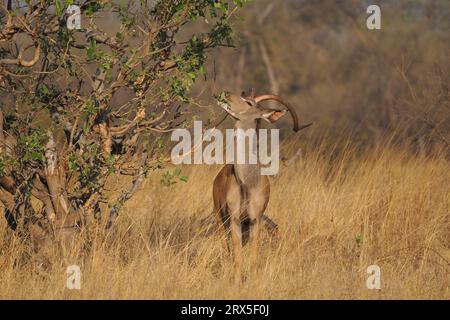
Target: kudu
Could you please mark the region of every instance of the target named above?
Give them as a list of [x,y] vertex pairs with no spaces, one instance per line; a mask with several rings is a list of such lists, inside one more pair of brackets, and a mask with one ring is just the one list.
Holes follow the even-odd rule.
[[[261,165],[258,159],[256,164],[245,163],[241,164],[236,161],[236,151],[234,164],[228,164],[223,167],[214,180],[213,189],[214,208],[217,219],[224,229],[227,236],[227,244],[231,235],[232,253],[236,269],[240,273],[242,261],[243,233],[243,228],[246,222],[248,226],[248,241],[250,246],[251,260],[254,265],[258,252],[258,242],[260,227],[262,220],[272,226],[276,226],[264,213],[268,204],[270,193],[270,185],[268,177],[261,174]],[[287,112],[281,109],[273,110],[261,107],[259,103],[268,100],[274,100],[287,107],[293,119],[293,130],[298,131],[311,125],[299,126],[298,117],[294,109],[280,97],[275,95],[266,95],[245,97],[230,93],[226,93],[224,99],[219,99],[218,103],[235,121],[235,129],[251,130],[257,134],[259,127],[259,120],[263,119],[273,124]],[[235,134],[233,143],[237,146],[238,135]]]

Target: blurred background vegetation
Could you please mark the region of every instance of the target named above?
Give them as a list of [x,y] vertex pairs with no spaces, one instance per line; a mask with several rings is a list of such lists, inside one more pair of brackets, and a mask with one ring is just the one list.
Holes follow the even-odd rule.
[[[209,77],[197,86],[197,93],[207,100],[211,91],[226,90],[239,92],[251,88],[256,88],[257,93],[274,92],[286,97],[298,110],[304,122],[314,121],[314,132],[324,131],[331,137],[341,136],[343,132],[350,133],[355,141],[369,146],[386,136],[394,137],[397,142],[405,143],[417,150],[428,151],[438,145],[449,148],[450,108],[450,1],[401,0],[397,1],[371,1],[349,0],[342,1],[312,0],[260,0],[251,2],[241,13],[236,23],[236,46],[233,50],[220,48],[208,67]],[[381,30],[369,30],[366,26],[368,4],[380,4],[382,25]]]

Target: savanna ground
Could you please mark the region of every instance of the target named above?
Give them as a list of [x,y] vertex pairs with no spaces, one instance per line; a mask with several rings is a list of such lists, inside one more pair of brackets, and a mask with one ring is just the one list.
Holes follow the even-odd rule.
[[[316,149],[306,147],[301,135],[289,137],[281,147],[282,154],[290,154],[302,147],[301,156],[288,166],[281,165],[279,176],[272,179],[272,192],[267,214],[279,223],[279,234],[275,237],[264,236],[256,274],[246,272],[246,280],[239,288],[233,282],[233,267],[224,245],[223,234],[214,231],[211,186],[219,166],[185,166],[182,172],[190,177],[187,183],[179,182],[168,187],[161,184],[161,171],[148,177],[136,197],[129,201],[118,220],[116,229],[109,235],[100,235],[90,241],[90,250],[86,250],[86,242],[80,241],[70,255],[63,260],[58,254],[46,253],[52,267],[40,270],[37,261],[24,257],[24,248],[20,241],[13,239],[3,220],[1,225],[0,280],[0,298],[92,299],[133,298],[156,299],[245,299],[249,298],[274,299],[385,299],[400,298],[449,299],[450,221],[450,165],[445,150],[436,150],[429,154],[413,153],[387,140],[365,151],[357,150],[347,137],[338,143],[328,144],[323,137]],[[72,264],[80,265],[82,272],[81,290],[67,290],[66,285],[66,267]],[[367,290],[367,266],[375,264],[381,267],[381,290]],[[111,181],[110,187],[113,197],[115,185],[125,181]]]

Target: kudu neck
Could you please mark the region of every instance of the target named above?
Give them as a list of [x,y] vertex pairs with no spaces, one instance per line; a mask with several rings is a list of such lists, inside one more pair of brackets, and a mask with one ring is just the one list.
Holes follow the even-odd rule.
[[235,123],[235,129],[239,129],[246,130],[253,129],[258,130],[259,128],[259,121],[258,121],[254,119],[249,119],[251,120],[237,120]]
[[[261,176],[261,170],[257,153],[259,148],[258,137],[259,121],[254,119],[249,120],[240,120],[236,121],[235,126],[235,130],[239,129],[245,131],[251,135],[251,131],[255,132],[253,138],[256,139],[256,162],[251,163],[249,160],[249,154],[253,147],[249,138],[248,137],[240,138],[245,140],[243,142],[241,139],[241,144],[245,145],[245,151],[239,149],[237,140],[240,139],[235,136],[234,142],[235,158],[233,166],[236,178],[241,187],[250,188],[256,185],[260,182]],[[246,158],[245,163],[239,163],[237,160],[237,152],[246,152],[245,158]]]

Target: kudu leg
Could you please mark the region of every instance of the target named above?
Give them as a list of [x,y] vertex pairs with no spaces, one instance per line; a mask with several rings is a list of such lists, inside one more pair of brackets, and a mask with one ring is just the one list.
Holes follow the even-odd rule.
[[241,282],[242,276],[242,232],[241,215],[242,211],[241,205],[242,201],[239,186],[236,184],[232,184],[229,189],[227,194],[226,205],[227,212],[229,216],[230,229],[231,235],[231,239],[233,251],[233,260],[234,264],[235,272],[234,276],[237,283]]
[[255,270],[256,268],[257,263],[259,254],[259,246],[260,224],[260,219],[254,219],[256,220],[251,220],[250,225],[250,239],[249,237],[250,261],[251,265],[250,266],[250,270]]
[[230,217],[227,213],[226,208],[226,204],[225,204],[221,207],[216,207],[215,211],[216,209],[217,215],[216,213],[217,228],[219,232],[219,234],[224,235],[223,240],[224,240],[224,244],[227,251],[227,254],[231,255],[232,253],[232,249],[230,246],[230,221]]
[[240,219],[232,217],[231,222],[231,235],[233,251],[233,256],[235,271],[235,279],[238,280],[241,278],[242,270],[242,228]]
[[263,213],[264,207],[264,203],[259,203],[259,200],[253,201],[250,200],[248,204],[248,215],[250,220],[249,233],[249,238],[250,260],[250,270],[254,270],[256,267],[259,254],[259,244],[260,238],[261,220]]

